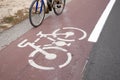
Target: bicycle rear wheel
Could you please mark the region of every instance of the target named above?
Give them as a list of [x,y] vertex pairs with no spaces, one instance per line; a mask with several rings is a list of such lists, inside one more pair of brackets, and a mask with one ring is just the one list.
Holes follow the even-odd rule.
[[65,5],[66,0],[54,0],[53,5],[53,9],[55,14],[58,15],[59,15],[63,12]]
[[44,19],[45,13],[45,7],[44,2],[41,1],[43,0],[38,1],[40,0],[34,0],[31,5],[29,9],[29,18],[30,22],[33,27],[37,27],[40,26]]

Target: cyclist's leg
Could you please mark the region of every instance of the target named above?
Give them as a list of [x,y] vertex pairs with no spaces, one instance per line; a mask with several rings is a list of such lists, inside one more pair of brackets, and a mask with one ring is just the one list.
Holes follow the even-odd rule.
[[47,0],[48,8],[51,12],[52,9],[52,0]]
[[52,0],[48,0],[51,2],[52,2]]

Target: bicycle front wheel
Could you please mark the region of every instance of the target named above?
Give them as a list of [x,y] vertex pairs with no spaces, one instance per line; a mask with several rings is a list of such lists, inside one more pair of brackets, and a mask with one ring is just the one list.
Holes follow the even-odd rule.
[[40,26],[44,19],[45,13],[45,7],[44,2],[41,1],[43,0],[38,1],[40,0],[34,0],[31,5],[29,9],[29,18],[30,22],[33,27],[37,27]]
[[65,5],[66,0],[54,0],[53,5],[53,9],[55,14],[58,15],[59,15],[63,12]]

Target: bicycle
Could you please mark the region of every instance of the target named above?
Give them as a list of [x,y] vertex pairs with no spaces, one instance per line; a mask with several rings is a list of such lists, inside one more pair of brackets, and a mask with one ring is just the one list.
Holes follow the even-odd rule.
[[[29,55],[29,61],[28,59],[29,64],[35,68],[45,70],[53,70],[57,68],[62,68],[66,66],[71,62],[72,58],[72,53],[70,52],[65,48],[63,47],[69,47],[73,44],[71,43],[74,42],[78,40],[82,40],[86,38],[87,34],[84,30],[78,28],[70,27],[65,27],[61,29],[57,29],[55,30],[50,34],[43,34],[43,32],[41,31],[35,35],[39,38],[36,39],[32,42],[27,39],[23,40],[22,42],[18,44],[18,47],[23,48],[27,47],[28,46],[32,47],[34,49]],[[37,44],[44,38],[51,42],[43,45]],[[63,58],[63,56],[67,58],[61,63],[60,64],[61,58],[62,56]],[[77,34],[79,34],[77,33],[82,34],[77,36],[75,35]],[[39,59],[38,61],[38,57],[39,55]],[[58,61],[55,60],[59,59],[58,60]],[[47,62],[47,66],[46,64]],[[58,63],[55,63],[56,62]]]
[[41,25],[44,19],[45,15],[46,14],[50,12],[48,11],[52,11],[53,8],[54,13],[57,15],[63,14],[62,13],[64,9],[66,0],[52,0],[52,2],[51,2],[48,0],[34,0],[31,5],[29,9],[29,20],[32,26],[36,28],[37,27]]

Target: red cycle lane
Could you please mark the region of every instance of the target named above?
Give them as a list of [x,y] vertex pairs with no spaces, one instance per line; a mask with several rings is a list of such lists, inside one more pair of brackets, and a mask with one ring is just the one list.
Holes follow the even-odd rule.
[[88,57],[92,47],[93,43],[88,42],[88,38],[97,22],[103,12],[109,1],[110,0],[72,0],[71,2],[67,4],[62,15],[58,16],[56,16],[52,14],[48,16],[40,27],[32,29],[16,40],[12,42],[9,46],[0,51],[0,80],[81,80],[86,63]]

